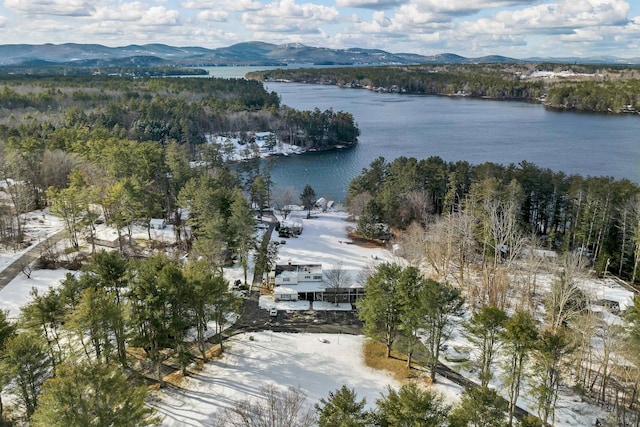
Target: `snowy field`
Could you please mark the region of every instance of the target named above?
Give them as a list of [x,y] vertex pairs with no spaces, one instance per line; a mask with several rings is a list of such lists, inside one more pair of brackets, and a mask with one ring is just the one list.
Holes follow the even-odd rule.
[[40,295],[44,294],[51,288],[57,288],[65,277],[67,273],[75,273],[67,270],[57,269],[59,270],[34,270],[28,279],[22,272],[4,288],[0,292],[0,310],[8,310],[8,318],[13,321],[16,321],[20,313],[20,308],[28,304],[32,299],[31,293],[32,289],[36,289]]
[[24,214],[24,231],[26,246],[19,248],[4,248],[0,250],[0,271],[4,270],[7,266],[11,264],[31,248],[52,235],[63,229],[63,223],[61,219],[55,216],[49,214],[47,210],[42,211],[36,211]]
[[273,384],[283,388],[290,387],[300,388],[307,394],[309,405],[313,405],[322,397],[346,384],[355,389],[360,398],[366,398],[368,406],[372,406],[388,384],[399,388],[398,383],[385,373],[368,368],[364,365],[362,353],[363,336],[320,334],[293,334],[261,332],[253,334],[242,334],[231,339],[221,359],[205,365],[203,370],[185,379],[179,389],[169,388],[157,392],[158,401],[154,401],[157,411],[164,417],[163,426],[211,426],[223,413],[225,408],[231,408],[236,401],[259,398],[261,385]]

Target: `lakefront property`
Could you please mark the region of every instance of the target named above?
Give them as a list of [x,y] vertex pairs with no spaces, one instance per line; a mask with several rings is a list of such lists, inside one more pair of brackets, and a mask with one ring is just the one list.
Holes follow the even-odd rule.
[[321,264],[292,264],[277,264],[269,274],[267,284],[273,292],[275,302],[284,301],[293,301],[304,300],[312,302],[317,301],[325,301],[335,303],[348,303],[355,304],[364,294],[364,286],[358,283],[330,284],[324,278]]

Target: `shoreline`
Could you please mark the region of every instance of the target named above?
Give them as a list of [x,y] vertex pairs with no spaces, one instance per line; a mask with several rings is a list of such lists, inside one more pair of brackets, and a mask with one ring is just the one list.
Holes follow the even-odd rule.
[[342,85],[338,83],[328,83],[304,81],[299,81],[288,79],[264,79],[262,83],[292,83],[309,85],[334,86],[345,89],[363,89],[378,93],[391,93],[401,95],[430,96],[437,96],[453,98],[468,98],[480,100],[487,100],[505,102],[522,102],[526,103],[539,104],[550,110],[560,112],[572,112],[588,114],[598,114],[619,116],[632,115],[640,115],[640,111],[634,109],[624,108],[619,111],[602,111],[579,109],[573,106],[557,104],[553,104],[537,98],[510,98],[486,96],[487,95],[480,96],[464,93],[436,93],[414,92],[399,89],[395,87],[388,88],[384,87],[360,86],[356,85]]

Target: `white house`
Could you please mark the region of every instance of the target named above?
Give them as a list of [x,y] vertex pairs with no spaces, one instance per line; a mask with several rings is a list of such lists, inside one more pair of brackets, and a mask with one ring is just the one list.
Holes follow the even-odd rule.
[[323,282],[322,268],[322,264],[285,264],[283,265],[276,265],[275,269],[270,272],[269,277],[270,283],[276,286],[282,285],[287,286],[305,282]]
[[321,264],[285,264],[277,266],[268,274],[268,284],[273,287],[274,297],[274,301],[294,301],[298,300],[317,301],[324,301],[348,303],[354,303],[364,295],[364,288],[359,284],[352,284],[348,287],[342,288],[328,288],[324,282],[324,278]]

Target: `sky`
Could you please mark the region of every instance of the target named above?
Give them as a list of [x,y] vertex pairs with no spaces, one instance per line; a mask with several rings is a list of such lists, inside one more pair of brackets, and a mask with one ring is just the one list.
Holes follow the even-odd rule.
[[470,57],[494,54],[518,58],[575,56],[584,57],[610,55],[625,58],[640,57],[640,0],[256,0],[0,0],[0,44],[95,43],[113,47],[134,44],[162,43],[174,46],[226,47],[241,42],[260,41],[278,44],[299,43],[314,47],[380,49],[395,53],[412,53],[431,55],[448,52]]

